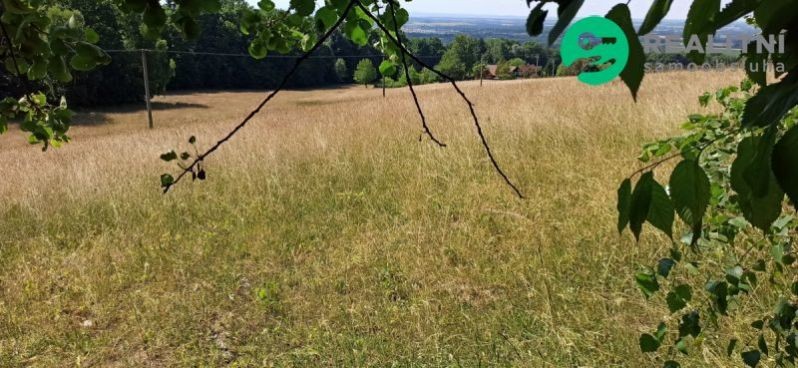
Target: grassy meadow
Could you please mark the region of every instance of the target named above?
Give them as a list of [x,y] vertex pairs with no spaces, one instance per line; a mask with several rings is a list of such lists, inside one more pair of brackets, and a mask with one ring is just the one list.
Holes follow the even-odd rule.
[[[671,244],[650,230],[640,244],[616,231],[615,192],[621,180],[640,166],[635,159],[643,142],[673,134],[690,113],[699,112],[698,95],[740,81],[741,73],[729,72],[648,74],[636,104],[622,83],[589,88],[572,78],[463,84],[465,92],[473,99],[497,158],[527,198],[518,200],[492,169],[480,145],[465,105],[447,85],[419,86],[419,95],[433,131],[449,148],[439,148],[426,139],[419,143],[420,122],[408,90],[390,90],[384,100],[379,90],[360,87],[285,92],[206,163],[208,181],[180,184],[172,194],[161,195],[158,175],[176,169],[157,158],[172,148],[186,149],[188,136],[195,135],[201,148],[210,146],[256,105],[264,93],[181,93],[155,99],[155,130],[147,130],[145,114],[139,107],[80,112],[70,145],[43,153],[14,128],[0,142],[0,366],[78,367],[331,367],[661,367],[661,357],[639,353],[638,338],[668,314],[664,302],[647,302],[634,284],[633,273],[642,264],[652,264]],[[740,366],[738,358],[726,359],[724,340],[707,341],[681,363],[685,367]]]

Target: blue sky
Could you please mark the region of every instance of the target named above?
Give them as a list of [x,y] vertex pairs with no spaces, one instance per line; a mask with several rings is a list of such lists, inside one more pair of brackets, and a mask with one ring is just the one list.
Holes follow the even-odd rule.
[[[512,16],[525,16],[529,11],[524,0],[416,0],[402,5],[412,13],[427,13],[471,15]],[[617,4],[622,0],[587,0],[578,17],[593,15],[604,15],[613,6]],[[675,0],[667,19],[685,19],[692,0]],[[644,18],[653,0],[632,0],[629,5],[634,18],[639,19]],[[285,8],[290,0],[274,0],[278,7]],[[258,0],[247,0],[251,3],[256,4]],[[731,0],[723,0],[724,5]]]

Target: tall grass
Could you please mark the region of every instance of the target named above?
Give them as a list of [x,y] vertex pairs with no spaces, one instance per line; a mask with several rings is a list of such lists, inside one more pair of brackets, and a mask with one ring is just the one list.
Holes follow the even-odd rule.
[[[195,134],[201,145],[209,145],[257,102],[260,93],[194,93],[159,98],[155,130],[148,131],[142,110],[83,112],[73,132],[74,143],[43,154],[12,132],[0,140],[0,366],[410,366],[639,367],[656,365],[656,359],[639,353],[637,338],[667,312],[660,303],[647,303],[630,277],[639,264],[648,263],[670,243],[650,233],[641,244],[615,232],[615,188],[637,166],[635,156],[642,141],[673,134],[687,115],[700,110],[696,99],[702,92],[738,82],[742,75],[728,71],[648,75],[636,104],[621,83],[591,89],[571,78],[464,85],[473,99],[499,161],[529,199],[519,201],[492,170],[478,142],[465,105],[444,84],[419,87],[421,101],[434,132],[450,146],[444,149],[417,140],[422,130],[407,90],[390,90],[385,100],[378,91],[358,88],[286,92],[234,140],[206,163],[210,180],[200,184],[184,183],[168,196],[159,194],[158,175],[172,168],[158,160],[159,155]],[[729,366],[722,348],[709,343],[683,366]]]

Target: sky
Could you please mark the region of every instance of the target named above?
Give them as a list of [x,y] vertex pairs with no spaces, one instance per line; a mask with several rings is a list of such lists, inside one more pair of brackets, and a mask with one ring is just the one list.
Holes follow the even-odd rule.
[[[500,16],[526,16],[529,11],[525,0],[415,0],[411,2],[403,2],[402,6],[407,8],[411,14],[436,14]],[[603,15],[622,0],[586,0],[577,17],[582,17],[594,15]],[[685,19],[692,0],[674,0],[671,9],[666,19]],[[638,19],[644,18],[653,0],[633,0],[629,3],[633,18]],[[279,8],[286,8],[290,0],[274,0]],[[258,0],[246,0],[255,5]],[[551,4],[546,6],[556,9],[556,5]],[[722,0],[724,4],[731,0]]]

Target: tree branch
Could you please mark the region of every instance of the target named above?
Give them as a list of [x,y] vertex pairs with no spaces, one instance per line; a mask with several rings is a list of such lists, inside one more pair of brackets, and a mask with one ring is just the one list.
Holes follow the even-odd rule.
[[394,8],[395,4],[393,0],[390,0],[389,6],[395,29],[398,47],[400,48],[401,58],[408,86],[411,93],[419,114],[425,134],[429,136],[432,141],[441,147],[446,147],[446,145],[440,141],[434,136],[429,127],[415,91],[412,80],[410,75],[409,68],[406,58],[405,52],[405,48],[402,43],[401,38],[399,35],[399,28]]
[[497,172],[503,179],[508,186],[514,191],[517,196],[523,199],[524,197],[520,191],[513,183],[505,173],[494,157],[490,147],[485,136],[472,102],[459,87],[454,79],[439,71],[421,60],[402,46],[400,42],[390,34],[390,32],[370,10],[358,1],[357,2],[358,7],[369,17],[374,20],[376,24],[386,35],[391,41],[398,45],[401,51],[406,54],[417,63],[450,83],[456,91],[466,103],[468,105],[473,121],[482,144],[490,160],[492,165]]
[[[665,157],[641,168],[629,175],[628,179],[633,179],[636,175],[641,174],[654,169],[667,162],[672,160],[683,156],[683,153],[681,151],[674,154]],[[727,138],[727,136],[720,136],[705,143],[699,150],[696,160],[700,160],[701,155],[702,156],[706,149],[721,140]],[[729,135],[731,136],[735,135],[739,133],[739,131],[734,131]]]
[[[2,31],[2,35],[7,45],[7,50],[12,60],[18,78],[21,82],[24,90],[24,95],[32,107],[39,113],[41,113],[39,106],[34,101],[32,94],[33,89],[28,82],[27,76],[23,75],[19,66],[16,55],[14,51],[14,45],[4,25],[0,21],[0,31]],[[49,141],[44,141],[45,148],[49,145]],[[0,11],[0,15],[2,15],[4,11]]]
[[249,113],[242,122],[237,125],[233,130],[202,154],[197,157],[192,163],[183,170],[173,182],[165,186],[163,190],[165,194],[175,185],[183,179],[187,174],[192,173],[194,168],[206,158],[217,150],[239,132],[243,128],[248,124],[250,120],[260,112],[266,104],[285,88],[288,82],[294,75],[297,71],[300,65],[310,57],[339,27],[347,17],[356,3],[359,4],[359,0],[350,0],[344,12],[333,26],[315,43],[313,47],[298,58],[290,71],[284,77],[276,89],[272,92],[258,105],[256,109]]

